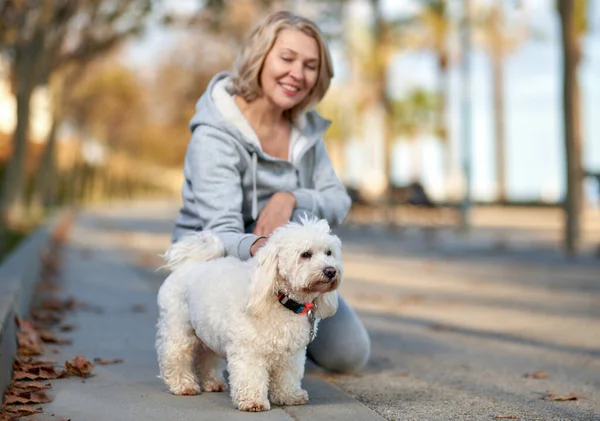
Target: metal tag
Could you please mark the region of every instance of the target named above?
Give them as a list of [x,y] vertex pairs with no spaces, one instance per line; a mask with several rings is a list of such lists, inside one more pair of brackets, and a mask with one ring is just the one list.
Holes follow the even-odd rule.
[[310,309],[307,314],[310,325],[309,342],[310,343],[314,340],[316,336],[315,327],[315,318],[314,314],[313,309]]

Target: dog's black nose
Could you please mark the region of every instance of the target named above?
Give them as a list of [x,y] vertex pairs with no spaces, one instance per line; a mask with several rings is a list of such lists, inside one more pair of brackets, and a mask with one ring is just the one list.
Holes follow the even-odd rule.
[[323,274],[329,279],[333,279],[336,275],[336,269],[333,267],[325,267],[327,268],[323,269]]

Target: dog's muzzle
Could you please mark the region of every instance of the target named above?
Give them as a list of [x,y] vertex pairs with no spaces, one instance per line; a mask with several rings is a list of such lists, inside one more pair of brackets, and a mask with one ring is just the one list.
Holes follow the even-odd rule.
[[337,273],[337,270],[333,267],[330,266],[323,269],[323,274],[326,279],[332,280],[336,277]]

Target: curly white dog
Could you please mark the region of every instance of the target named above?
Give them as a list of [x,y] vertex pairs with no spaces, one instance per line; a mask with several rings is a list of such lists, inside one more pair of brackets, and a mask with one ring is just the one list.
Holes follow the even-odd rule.
[[173,271],[161,286],[158,296],[159,315],[156,344],[161,377],[173,394],[192,395],[205,391],[224,391],[226,387],[223,378],[223,357],[226,361],[233,403],[242,411],[261,411],[270,409],[270,404],[281,405],[305,404],[308,400],[308,393],[300,387],[304,372],[306,348],[313,337],[319,320],[334,315],[338,305],[337,289],[342,281],[341,244],[339,238],[332,234],[326,220],[312,220],[289,223],[277,229],[252,260],[244,262],[232,257],[223,257],[224,249],[217,237],[205,231],[182,239],[166,250],[167,266]]

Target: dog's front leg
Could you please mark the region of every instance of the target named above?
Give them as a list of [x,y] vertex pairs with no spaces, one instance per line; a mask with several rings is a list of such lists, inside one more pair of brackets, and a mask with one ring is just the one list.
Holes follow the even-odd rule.
[[296,405],[308,403],[308,393],[301,388],[301,382],[304,375],[305,359],[306,350],[304,349],[297,353],[274,364],[271,370],[271,377],[269,390],[271,403],[275,405]]
[[246,354],[235,354],[233,355],[228,355],[227,358],[231,396],[234,403],[240,411],[248,411],[257,412],[270,410],[270,404],[268,398],[269,376],[265,359],[258,356]]

